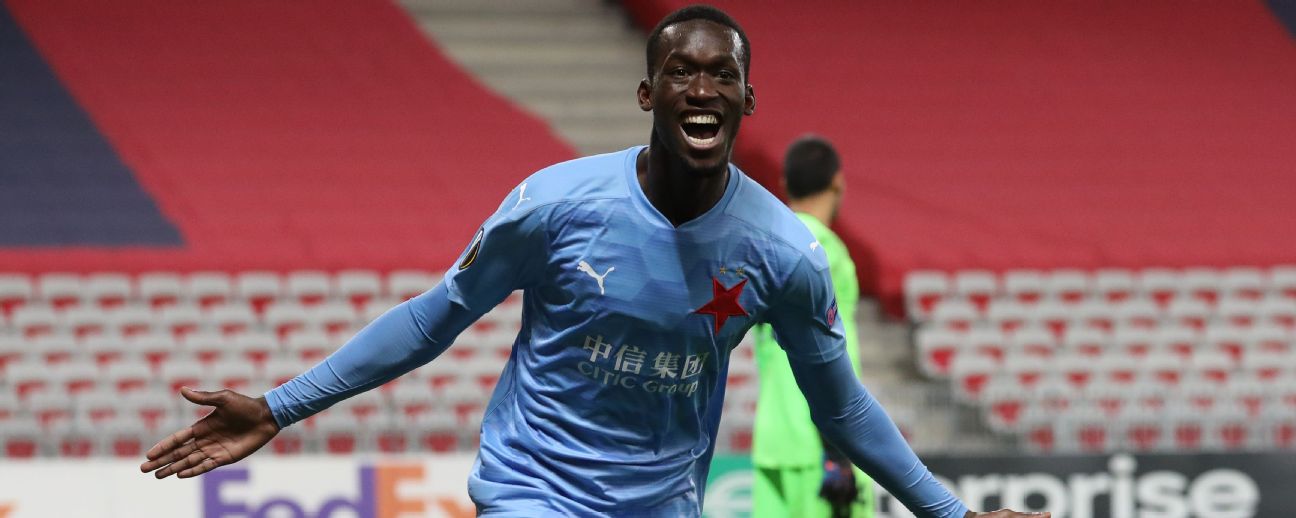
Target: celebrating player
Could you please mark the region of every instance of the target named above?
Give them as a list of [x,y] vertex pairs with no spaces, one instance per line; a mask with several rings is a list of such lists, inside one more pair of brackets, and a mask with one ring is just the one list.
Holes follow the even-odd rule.
[[[778,200],[729,163],[741,119],[755,110],[755,94],[748,82],[750,43],[737,23],[713,7],[689,7],[668,15],[651,33],[647,46],[648,75],[638,86],[638,105],[654,114],[650,145],[553,165],[522,181],[478,230],[460,259],[436,287],[386,312],[313,369],[255,399],[228,391],[182,393],[190,401],[217,407],[211,414],[150,448],[141,470],[188,478],[246,457],[271,440],[278,430],[439,357],[460,332],[518,288],[524,291],[522,327],[483,419],[480,450],[467,485],[481,516],[581,515],[698,516],[722,405],[729,354],[754,323],[771,323],[822,433],[911,509],[924,516],[957,517],[968,513],[964,505],[932,477],[906,444],[886,414],[858,382],[848,360],[824,254],[811,233]],[[1003,510],[986,517],[1018,516]]]

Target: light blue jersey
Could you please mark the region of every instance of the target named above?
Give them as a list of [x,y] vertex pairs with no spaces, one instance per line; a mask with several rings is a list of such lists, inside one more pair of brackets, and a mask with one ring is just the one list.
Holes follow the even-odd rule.
[[483,419],[480,451],[469,482],[469,493],[482,515],[548,516],[553,515],[699,516],[724,395],[724,383],[731,351],[755,322],[771,322],[801,381],[811,378],[828,387],[802,387],[826,427],[841,426],[836,435],[856,462],[893,474],[901,499],[941,516],[962,516],[963,505],[937,485],[895,431],[892,423],[859,385],[849,367],[824,254],[811,234],[780,201],[732,165],[723,198],[708,212],[676,228],[648,202],[635,175],[639,148],[575,160],[543,169],[517,186],[486,222],[441,285],[382,316],[321,365],[266,395],[280,425],[297,421],[345,397],[377,385],[437,356],[462,329],[518,289],[525,291],[521,329]]

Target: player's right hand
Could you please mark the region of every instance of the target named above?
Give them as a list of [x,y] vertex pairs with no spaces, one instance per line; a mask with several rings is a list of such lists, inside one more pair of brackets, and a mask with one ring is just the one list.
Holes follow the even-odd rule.
[[970,511],[965,515],[965,518],[1051,518],[1051,512],[1017,512],[1005,509],[992,512],[978,513]]
[[186,387],[181,389],[181,395],[190,402],[215,407],[214,411],[188,426],[163,439],[146,452],[147,461],[141,465],[141,471],[146,473],[157,470],[154,474],[159,480],[176,473],[179,479],[193,477],[227,464],[243,459],[269,442],[280,430],[264,398],[253,398],[228,390],[210,392],[193,390]]

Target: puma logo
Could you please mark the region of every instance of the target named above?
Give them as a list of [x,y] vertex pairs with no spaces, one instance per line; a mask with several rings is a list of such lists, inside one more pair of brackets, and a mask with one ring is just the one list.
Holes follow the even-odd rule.
[[523,182],[520,186],[518,199],[515,205],[514,209],[516,209],[522,202],[531,200],[531,197],[525,197],[525,191],[527,187],[527,183]]
[[600,289],[600,293],[601,295],[605,293],[604,288],[604,278],[610,273],[615,270],[615,267],[610,267],[600,276],[589,263],[583,260],[579,262],[578,270],[585,273],[596,280]]

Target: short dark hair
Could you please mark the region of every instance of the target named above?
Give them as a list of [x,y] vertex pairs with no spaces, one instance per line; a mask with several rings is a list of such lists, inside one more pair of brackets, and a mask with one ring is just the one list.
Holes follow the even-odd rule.
[[829,141],[819,136],[810,134],[801,137],[789,146],[784,159],[784,176],[789,197],[795,199],[817,194],[827,189],[840,169],[840,161],[837,152]]
[[742,27],[731,17],[723,11],[713,6],[702,4],[694,4],[679,9],[665,16],[654,28],[648,36],[646,53],[646,68],[649,80],[653,77],[654,66],[659,54],[657,49],[660,43],[662,31],[668,27],[680,23],[693,20],[705,20],[729,27],[738,34],[742,46],[740,57],[744,80],[749,76],[751,50],[749,41]]

